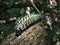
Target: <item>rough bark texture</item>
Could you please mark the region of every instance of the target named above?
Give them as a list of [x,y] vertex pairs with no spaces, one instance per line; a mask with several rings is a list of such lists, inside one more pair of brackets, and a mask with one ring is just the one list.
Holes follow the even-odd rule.
[[37,24],[36,24],[32,26],[22,33],[20,36],[16,37],[15,38],[15,33],[13,33],[6,38],[1,44],[1,45],[49,45],[47,43],[45,44],[46,40],[45,42],[46,33],[45,30],[41,27],[39,23]]

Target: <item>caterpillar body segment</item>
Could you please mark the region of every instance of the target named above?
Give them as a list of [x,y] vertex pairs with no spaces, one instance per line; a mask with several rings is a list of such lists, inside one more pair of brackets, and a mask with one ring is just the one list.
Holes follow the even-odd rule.
[[[41,14],[30,14],[32,15],[27,15],[20,19],[19,22],[18,21],[14,29],[18,32],[20,28],[20,32],[23,31],[31,26],[36,23],[40,21],[43,17]],[[18,33],[17,35],[19,35]]]
[[27,15],[20,19],[16,26],[14,27],[20,27],[22,31],[23,30],[25,29],[34,23],[40,20],[41,20],[42,17],[41,14],[33,14],[31,15]]

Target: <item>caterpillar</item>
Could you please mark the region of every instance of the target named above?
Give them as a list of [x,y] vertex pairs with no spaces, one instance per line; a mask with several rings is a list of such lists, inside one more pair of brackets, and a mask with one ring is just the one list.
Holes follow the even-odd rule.
[[[30,0],[31,3],[36,10],[39,14],[31,14],[27,13],[29,14],[25,16],[18,21],[15,27],[16,32],[16,36],[19,36],[22,32],[23,31],[32,25],[40,21],[43,17],[41,14],[41,13],[33,2],[33,0]],[[28,12],[29,12],[29,11],[28,10]]]
[[14,29],[15,29],[17,33],[18,32],[21,31],[19,32],[23,31],[32,25],[40,21],[43,17],[41,14],[30,14],[32,15],[27,15],[20,19],[17,23]]

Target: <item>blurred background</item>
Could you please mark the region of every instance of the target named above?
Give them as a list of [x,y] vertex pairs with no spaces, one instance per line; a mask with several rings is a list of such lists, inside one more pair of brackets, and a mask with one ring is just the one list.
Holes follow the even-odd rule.
[[[26,12],[26,7],[30,7],[31,9],[30,13],[34,13],[34,14],[38,13],[33,6],[29,0],[0,0],[0,42],[1,44],[2,40],[6,38],[6,36],[7,36],[13,32],[15,32],[13,30],[16,22],[19,18],[25,16]],[[54,27],[55,37],[53,38],[58,37],[60,40],[60,0],[33,0],[34,2],[34,3],[41,13],[46,14],[43,16],[48,15],[52,18],[53,21],[54,19],[54,24],[53,24],[55,28]],[[57,35],[57,36],[56,37],[56,35]]]

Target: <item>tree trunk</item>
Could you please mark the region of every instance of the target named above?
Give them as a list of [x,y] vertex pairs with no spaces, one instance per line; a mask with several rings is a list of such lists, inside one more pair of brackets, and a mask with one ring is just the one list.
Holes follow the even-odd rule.
[[[40,23],[38,23],[34,25],[29,28],[20,35],[21,36],[16,37],[15,34],[15,33],[10,34],[1,44],[2,45],[49,45],[51,43],[49,39],[49,37],[47,37],[46,31],[42,28],[44,27],[41,27]],[[47,42],[48,40],[48,44]],[[47,38],[47,39],[46,40],[46,38]]]

